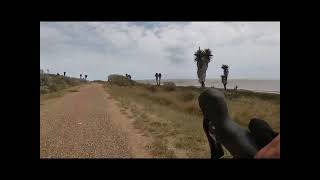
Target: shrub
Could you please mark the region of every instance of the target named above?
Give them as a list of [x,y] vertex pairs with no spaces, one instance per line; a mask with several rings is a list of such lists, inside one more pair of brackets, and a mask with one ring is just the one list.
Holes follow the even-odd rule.
[[179,97],[179,99],[186,102],[187,101],[189,101],[195,98],[195,94],[193,92],[189,91],[184,91],[186,92],[181,92],[178,97]]
[[149,85],[148,84],[147,89],[152,92],[156,92],[157,91],[157,87],[154,85]]
[[40,94],[45,94],[50,92],[48,87],[46,86],[40,86]]
[[44,73],[44,71],[40,70],[40,94],[44,94],[54,92],[67,88],[74,86],[79,85],[82,83],[84,83],[85,82],[77,78],[74,78],[62,76],[56,76],[58,75]]
[[134,85],[134,81],[129,79],[124,76],[116,74],[111,74],[113,75],[109,75],[108,78],[108,82],[109,84],[113,84],[121,86],[130,86]]
[[176,86],[175,83],[171,82],[164,82],[163,86],[166,91],[172,91],[176,90]]

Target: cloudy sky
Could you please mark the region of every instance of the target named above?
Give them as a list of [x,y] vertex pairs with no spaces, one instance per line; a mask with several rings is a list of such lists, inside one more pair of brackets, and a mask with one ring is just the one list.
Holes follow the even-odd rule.
[[207,72],[207,78],[219,78],[223,71],[220,66],[227,63],[230,68],[229,78],[234,79],[244,78],[249,79],[280,79],[280,22],[40,22],[40,69],[48,69],[52,73],[62,73],[66,71],[67,75],[78,77],[80,73],[87,74],[89,80],[99,79],[106,80],[108,75],[115,73],[120,74],[131,74],[134,79],[153,79],[156,72],[161,72],[164,78],[174,78],[197,79],[196,66],[193,53],[199,48],[203,49],[208,48],[213,51],[213,60],[209,65]]

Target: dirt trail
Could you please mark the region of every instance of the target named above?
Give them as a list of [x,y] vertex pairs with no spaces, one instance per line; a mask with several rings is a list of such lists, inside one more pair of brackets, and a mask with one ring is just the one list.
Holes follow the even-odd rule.
[[116,103],[104,89],[101,84],[90,84],[80,88],[78,92],[71,92],[59,98],[41,101],[40,110],[40,157],[43,158],[151,158],[150,153],[146,150],[146,146],[151,140],[144,136],[138,130],[133,127],[133,119],[129,118],[120,112],[120,110]]

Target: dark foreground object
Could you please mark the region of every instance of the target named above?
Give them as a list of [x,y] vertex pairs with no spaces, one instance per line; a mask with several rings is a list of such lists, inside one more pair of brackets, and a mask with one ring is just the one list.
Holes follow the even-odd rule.
[[224,155],[222,147],[223,144],[233,156],[235,158],[253,158],[259,150],[271,141],[277,134],[272,129],[265,121],[258,119],[251,119],[249,126],[249,130],[241,127],[236,123],[230,119],[229,113],[225,99],[224,94],[218,90],[210,88],[201,93],[199,97],[199,105],[203,113],[204,117],[203,126],[208,139],[211,151],[211,158],[216,159],[220,158]]

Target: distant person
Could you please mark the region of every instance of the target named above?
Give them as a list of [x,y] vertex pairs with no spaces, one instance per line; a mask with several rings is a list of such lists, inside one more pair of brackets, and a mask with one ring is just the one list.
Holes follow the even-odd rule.
[[57,73],[57,77],[58,76],[61,74]]
[[157,72],[155,75],[156,79],[156,83],[158,86],[158,80],[159,76]]
[[129,80],[131,80],[131,75],[128,75]]
[[126,78],[128,78],[128,74],[125,74]]
[[82,74],[80,74],[80,79],[82,79]]
[[64,72],[64,76],[66,76],[66,72]]
[[85,80],[87,80],[88,75],[85,75]]
[[161,77],[162,76],[161,73],[158,74],[159,80],[158,86],[159,85],[160,87]]
[[235,87],[235,90],[239,89],[238,88],[237,84]]

